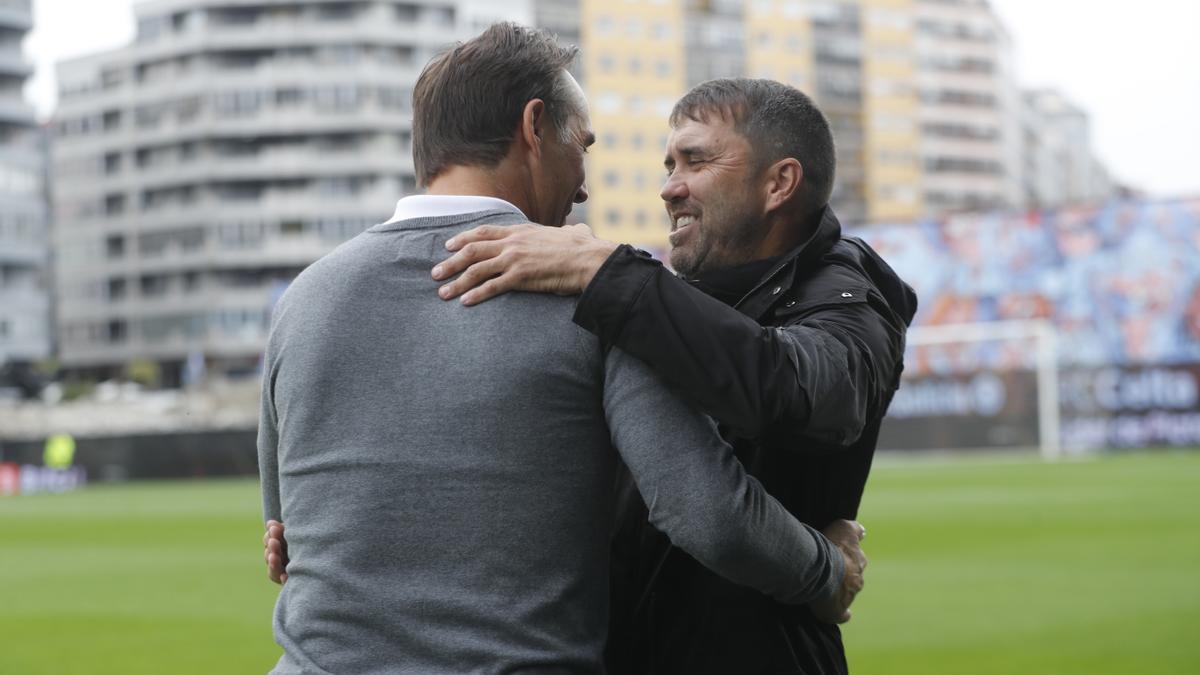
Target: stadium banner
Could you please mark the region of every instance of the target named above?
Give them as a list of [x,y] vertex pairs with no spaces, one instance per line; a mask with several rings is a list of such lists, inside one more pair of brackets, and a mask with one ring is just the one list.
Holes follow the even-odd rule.
[[0,464],[0,497],[7,496],[12,496],[18,494],[20,490],[20,467],[17,463],[4,462]]
[[[1038,447],[1038,424],[1047,436],[1057,427],[1060,449],[1068,453],[1115,448],[1183,447],[1200,445],[1200,406],[1197,402],[1197,370],[1200,366],[1200,198],[1154,200],[1133,199],[1059,209],[955,214],[906,223],[884,223],[847,230],[867,241],[917,292],[919,307],[913,329],[919,329],[905,354],[905,379],[883,431],[880,448],[931,448]],[[1034,404],[1038,371],[1044,388],[1058,380],[1059,414],[1046,425]],[[1022,324],[1046,326],[1046,330],[1023,337],[1005,328]]]
[[1200,445],[1200,363],[1171,365],[1127,366],[1067,370],[1060,375],[1059,388],[1062,413],[1061,441],[1064,448],[1071,450],[1148,448],[1153,447],[1194,447]]
[[86,472],[82,467],[58,468],[33,465],[22,465],[7,462],[0,464],[0,496],[32,495],[43,493],[55,493],[66,492],[77,489],[85,485],[87,481]]
[[904,378],[883,422],[878,447],[884,450],[1034,448],[1038,446],[1037,392],[1036,373],[1030,369],[1004,372],[981,372],[966,374],[913,376]]
[[[1059,372],[1060,444],[1068,452],[1113,449],[1200,446],[1200,363],[1164,365],[1118,366],[1067,369]],[[891,450],[1037,448],[1039,428],[1036,373],[1032,369],[947,375],[925,375],[905,377],[881,429],[879,448]]]

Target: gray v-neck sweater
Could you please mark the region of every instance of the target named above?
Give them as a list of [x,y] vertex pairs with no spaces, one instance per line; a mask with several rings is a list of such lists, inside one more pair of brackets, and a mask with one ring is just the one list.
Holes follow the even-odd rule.
[[793,518],[743,470],[708,418],[671,395],[645,365],[615,350],[606,356],[596,338],[571,323],[574,299],[514,292],[471,308],[438,299],[430,268],[446,257],[445,239],[481,223],[512,224],[525,221],[511,212],[489,211],[449,217],[415,219],[375,226],[309,267],[296,279],[275,308],[265,359],[259,453],[265,516],[285,521],[290,554],[289,577],[275,609],[274,634],[284,651],[275,673],[601,673],[608,607],[608,558],[615,469],[623,458],[648,506],[652,522],[682,548],[717,572],[786,602],[804,602],[833,593],[842,580],[842,559],[827,540]]

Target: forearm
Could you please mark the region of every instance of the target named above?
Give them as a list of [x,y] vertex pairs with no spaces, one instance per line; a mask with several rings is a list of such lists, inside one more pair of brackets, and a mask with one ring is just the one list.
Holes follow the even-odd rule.
[[825,537],[797,521],[746,472],[727,444],[720,440],[712,421],[669,393],[642,363],[615,349],[610,355],[606,372],[605,405],[614,444],[619,449],[649,510],[650,522],[679,546],[717,574],[788,603],[802,603],[827,596],[842,583],[842,559]]
[[841,585],[845,571],[842,556],[833,545],[815,529],[798,521],[755,480],[739,471],[690,482],[698,503],[686,504],[687,512],[676,511],[671,502],[658,499],[650,509],[650,523],[667,534],[673,544],[684,550],[716,573],[732,581],[755,589],[781,602],[801,604],[830,597]]
[[640,255],[628,247],[621,247],[610,257],[595,276],[578,303],[574,319],[578,325],[598,336],[605,344],[614,345],[649,364],[665,380],[705,412],[746,436],[754,437],[785,420],[801,427],[809,418],[810,402],[789,352],[792,346],[780,340],[772,328],[765,328],[734,309],[702,293],[674,275],[657,262]]

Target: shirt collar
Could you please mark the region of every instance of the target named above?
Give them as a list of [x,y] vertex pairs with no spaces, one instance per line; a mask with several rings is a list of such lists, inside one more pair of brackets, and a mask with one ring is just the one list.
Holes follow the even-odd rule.
[[394,213],[387,223],[418,218],[441,217],[496,210],[509,211],[524,216],[520,209],[509,202],[495,197],[468,195],[410,195],[399,200]]

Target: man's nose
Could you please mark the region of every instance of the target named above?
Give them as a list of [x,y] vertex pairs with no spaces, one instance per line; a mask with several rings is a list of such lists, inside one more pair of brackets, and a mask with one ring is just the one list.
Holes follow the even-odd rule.
[[667,178],[659,194],[665,203],[670,203],[688,198],[688,193],[686,183],[684,180],[672,176]]
[[579,204],[586,202],[589,197],[589,194],[585,183],[580,185],[574,198],[574,203]]

